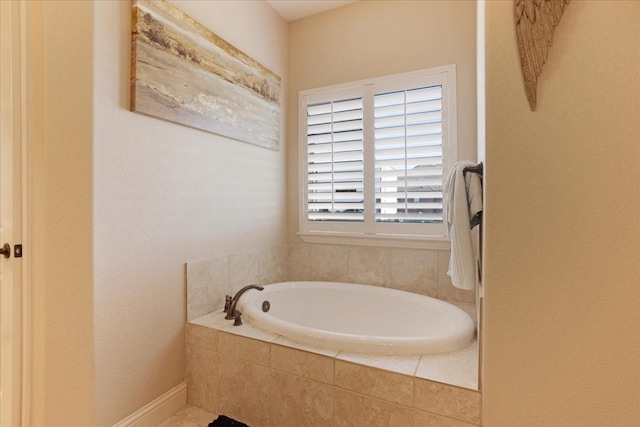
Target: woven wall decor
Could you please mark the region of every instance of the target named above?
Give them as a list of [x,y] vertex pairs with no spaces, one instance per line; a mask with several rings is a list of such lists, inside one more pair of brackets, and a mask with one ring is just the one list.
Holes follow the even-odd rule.
[[565,7],[571,0],[514,0],[514,14],[518,47],[526,95],[532,112],[536,110],[536,93],[537,79],[540,74],[548,56],[548,50],[553,41],[554,28],[558,25]]

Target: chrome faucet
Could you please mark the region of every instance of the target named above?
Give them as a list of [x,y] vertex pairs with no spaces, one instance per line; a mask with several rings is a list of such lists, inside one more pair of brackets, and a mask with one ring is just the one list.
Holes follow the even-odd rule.
[[239,290],[233,297],[227,295],[225,299],[225,310],[226,314],[225,319],[234,319],[234,326],[238,326],[242,325],[241,317],[241,313],[236,308],[238,302],[240,298],[243,293],[250,289],[256,289],[260,291],[264,290],[264,287],[258,285],[252,284],[253,285],[248,285]]

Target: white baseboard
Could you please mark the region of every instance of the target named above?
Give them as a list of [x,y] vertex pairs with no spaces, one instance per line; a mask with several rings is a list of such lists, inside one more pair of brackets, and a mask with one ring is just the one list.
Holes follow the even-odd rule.
[[156,427],[169,417],[187,405],[187,389],[186,382],[183,382],[162,395],[153,401],[138,410],[116,424],[112,427]]

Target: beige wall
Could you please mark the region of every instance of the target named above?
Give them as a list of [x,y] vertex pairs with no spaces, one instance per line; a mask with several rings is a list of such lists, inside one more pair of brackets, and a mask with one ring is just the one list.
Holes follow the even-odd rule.
[[485,329],[483,379],[483,426],[637,426],[640,416],[640,221],[640,27],[640,1],[572,1],[566,9],[538,85],[538,110],[531,113],[524,93],[516,49],[511,2],[490,1],[486,3],[486,214]]
[[[285,141],[283,135],[281,151],[276,152],[129,112],[130,44],[131,1],[85,2],[68,1],[33,4],[31,16],[36,44],[29,53],[48,67],[31,80],[36,99],[41,88],[44,96],[32,103],[34,121],[44,120],[43,132],[34,147],[34,228],[41,231],[34,243],[34,425],[61,426],[112,425],[184,381],[185,261],[280,244],[285,240]],[[287,25],[265,2],[215,2],[179,1],[179,8],[281,76],[286,87]]]
[[291,241],[297,241],[295,234],[298,230],[298,115],[298,91],[449,64],[457,64],[458,158],[476,159],[476,43],[476,1],[362,1],[290,23],[289,28],[289,53],[288,140],[287,165],[290,176],[287,189],[289,221],[288,236]]
[[27,249],[27,256],[33,254],[32,287],[33,321],[32,336],[33,374],[32,425],[90,425],[93,421],[94,399],[93,297],[92,212],[92,88],[93,84],[91,42],[93,5],[89,3],[59,2],[54,6],[47,2],[29,2],[29,28],[27,73],[28,77],[28,128],[31,144],[33,247]]

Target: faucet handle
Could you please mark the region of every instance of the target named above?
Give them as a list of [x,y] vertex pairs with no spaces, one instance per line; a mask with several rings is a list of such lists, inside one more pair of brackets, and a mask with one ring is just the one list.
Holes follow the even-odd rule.
[[241,318],[241,312],[237,310],[236,311],[234,315],[234,326],[239,326],[243,324]]
[[225,298],[225,303],[223,312],[227,314],[231,306],[233,298],[229,295],[226,295]]

